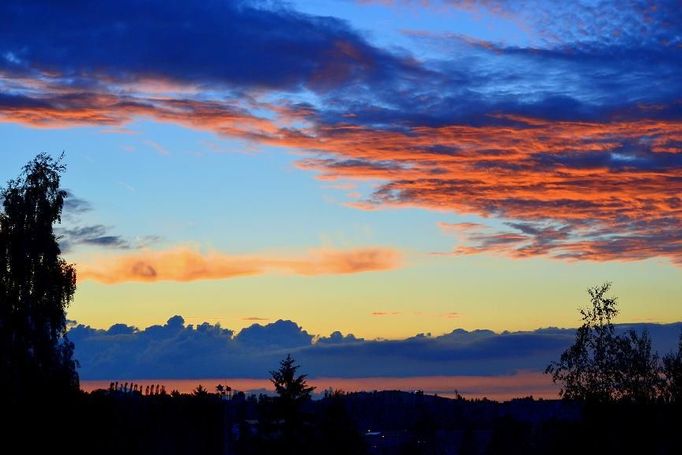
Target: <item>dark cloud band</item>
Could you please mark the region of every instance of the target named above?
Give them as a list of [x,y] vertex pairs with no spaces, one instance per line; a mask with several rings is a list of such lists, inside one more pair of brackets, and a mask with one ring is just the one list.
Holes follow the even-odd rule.
[[[76,324],[67,335],[76,344],[76,354],[81,366],[80,374],[83,379],[158,378],[265,377],[268,370],[290,352],[305,366],[306,372],[319,377],[471,375],[475,376],[506,375],[519,371],[541,371],[574,341],[575,330],[550,328],[524,332],[510,332],[496,333],[489,330],[466,331],[461,328],[440,336],[419,335],[401,340],[367,340],[336,332],[327,337],[315,337],[293,322],[280,320],[266,325],[254,324],[236,333],[217,324],[186,325],[182,317],[174,316],[164,325],[155,325],[142,330],[122,324],[115,324],[106,331]],[[655,349],[664,354],[675,348],[682,327],[682,323],[669,324],[620,324],[618,330],[647,329],[652,337]]]

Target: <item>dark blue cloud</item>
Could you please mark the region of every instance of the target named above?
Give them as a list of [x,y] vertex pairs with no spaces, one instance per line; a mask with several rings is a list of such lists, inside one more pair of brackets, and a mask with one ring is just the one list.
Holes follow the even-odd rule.
[[[501,113],[554,120],[580,120],[601,121],[646,118],[680,119],[679,97],[682,92],[682,15],[678,2],[673,0],[645,1],[601,1],[549,2],[541,0],[465,0],[444,1],[468,9],[478,6],[507,19],[514,16],[529,29],[530,42],[524,46],[514,44],[488,42],[450,33],[433,33],[428,30],[406,31],[419,47],[437,48],[440,56],[421,61],[422,70],[429,75],[416,81],[404,76],[401,84],[389,84],[368,88],[359,96],[351,96],[356,87],[341,93],[331,92],[328,105],[335,108],[325,111],[322,118],[328,123],[345,122],[380,127],[401,125],[420,126],[440,126],[454,123],[471,125],[500,124],[501,118],[490,115]],[[346,112],[354,112],[350,119]]]
[[[599,7],[581,2],[549,7],[543,1],[473,2],[493,11],[505,11],[531,20],[537,32],[551,31],[552,39],[539,40],[525,47],[482,42],[455,35],[416,34],[415,40],[437,42],[447,50],[441,57],[417,61],[404,51],[377,48],[346,22],[333,18],[307,15],[279,3],[243,0],[194,2],[150,0],[142,2],[132,0],[91,2],[85,0],[64,2],[11,0],[0,3],[0,14],[5,20],[0,31],[0,71],[7,75],[5,86],[0,85],[0,106],[40,110],[102,108],[102,94],[116,97],[104,103],[111,112],[91,117],[100,122],[119,122],[126,119],[114,110],[153,113],[155,101],[123,84],[150,80],[202,87],[202,95],[192,102],[232,98],[231,107],[251,102],[250,89],[263,88],[294,93],[308,88],[320,97],[311,103],[293,98],[282,102],[320,125],[353,124],[391,130],[421,126],[505,124],[510,114],[557,120],[607,120],[617,118],[681,118],[679,95],[682,91],[682,49],[679,45],[682,20],[674,2],[660,1],[651,11],[638,2],[600,2]],[[38,88],[22,86],[19,76],[42,81]],[[614,16],[614,25],[599,18]]]
[[143,247],[159,240],[159,236],[149,235],[140,237],[132,241],[122,236],[111,234],[111,228],[100,224],[82,225],[82,215],[94,210],[92,204],[88,201],[77,196],[67,189],[64,201],[62,221],[64,225],[55,228],[61,250],[66,253],[71,252],[77,245],[91,246],[103,248],[123,250]]
[[[677,100],[682,89],[682,50],[679,46],[680,27],[674,20],[681,15],[671,2],[660,2],[656,11],[644,14],[640,3],[603,2],[600,8],[618,12],[622,26],[614,28],[590,15],[592,10],[582,4],[548,9],[542,2],[481,2],[481,6],[528,15],[545,28],[551,22],[555,37],[523,48],[468,40],[458,36],[419,36],[421,40],[441,42],[454,51],[439,58],[417,62],[406,53],[378,48],[347,23],[332,17],[309,16],[277,3],[242,0],[194,2],[150,0],[142,2],[130,0],[91,3],[85,0],[60,2],[11,0],[0,3],[0,17],[5,18],[0,33],[0,70],[12,77],[30,77],[46,82],[41,90],[13,90],[11,83],[0,93],[0,106],[40,109],[61,105],[76,109],[98,104],[98,91],[122,96],[131,92],[115,84],[152,80],[202,86],[205,98],[223,98],[226,93],[248,98],[249,88],[265,88],[295,92],[307,88],[319,94],[315,119],[322,124],[351,123],[383,128],[406,126],[436,126],[454,123],[477,124],[500,123],[497,113],[532,116],[558,120],[567,119],[597,120],[620,115],[636,116],[641,103],[667,104]],[[589,39],[573,36],[578,28],[568,20],[579,20]],[[132,107],[146,102],[141,99],[125,99]],[[679,106],[667,114],[680,118]]]
[[[344,377],[445,375],[505,375],[521,370],[540,371],[574,341],[575,330],[551,328],[525,332],[510,332],[496,333],[489,330],[467,331],[460,328],[441,336],[419,335],[402,340],[365,340],[335,332],[328,337],[315,338],[292,321],[279,321],[265,325],[255,324],[236,333],[213,324],[187,325],[180,316],[175,316],[166,323],[141,330],[122,324],[115,324],[106,331],[76,324],[69,332],[69,337],[76,344],[76,355],[81,365],[80,375],[84,379],[266,377],[269,370],[288,353],[292,353],[312,376]],[[655,349],[663,353],[675,348],[682,327],[682,323],[669,324],[625,324],[616,326],[620,332],[631,328],[638,330],[647,329],[652,337]]]
[[106,332],[107,335],[113,335],[111,336],[120,335],[132,335],[138,330],[134,327],[130,326],[120,323],[118,323],[111,326]]
[[282,4],[241,0],[192,2],[176,0],[127,0],[96,2],[81,0],[58,2],[46,0],[19,1],[9,0],[0,3],[0,68],[14,74],[56,73],[82,87],[88,83],[112,81],[135,81],[146,77],[185,83],[207,84],[233,88],[262,87],[293,90],[305,87],[321,91],[342,83],[385,80],[406,64],[391,54],[374,47],[343,21],[329,17],[315,17],[299,13]]
[[530,117],[556,121],[602,121],[648,119],[682,119],[679,98],[682,91],[682,47],[617,48],[596,46],[588,50],[572,48],[551,50],[536,48],[478,48],[467,45],[461,50],[465,57],[455,56],[420,62],[426,75],[415,82],[404,76],[399,83],[388,83],[359,90],[355,87],[333,91],[324,95],[324,105],[334,107],[321,109],[318,119],[326,124],[352,124],[392,130],[421,126],[439,127],[454,124],[474,126],[516,124],[509,116]]
[[266,325],[254,324],[240,331],[237,335],[234,340],[241,345],[249,347],[284,349],[293,349],[311,344],[313,337],[295,323],[291,321],[280,320]]
[[37,109],[49,107],[49,103],[41,99],[30,97],[25,95],[8,93],[0,93],[0,109],[17,109],[26,108]]
[[108,234],[108,227],[101,225],[91,225],[89,226],[80,226],[68,228],[57,228],[61,249],[66,252],[71,250],[73,246],[78,244],[96,246],[117,249],[131,249],[130,243],[122,237]]
[[606,154],[602,151],[586,152],[568,152],[560,155],[548,153],[539,153],[532,158],[537,164],[546,168],[565,167],[587,169],[605,168],[613,171],[634,169],[644,171],[663,171],[669,169],[682,168],[682,153],[654,152],[649,149],[645,137],[635,143],[625,143]]
[[78,197],[68,190],[66,190],[66,194],[64,200],[63,211],[63,215],[68,217],[75,216],[88,212],[92,210],[92,205],[86,200]]
[[323,345],[328,344],[328,345],[341,344],[350,344],[364,341],[364,339],[355,337],[355,335],[351,334],[344,335],[339,331],[334,331],[327,337],[319,337],[317,340],[317,344]]

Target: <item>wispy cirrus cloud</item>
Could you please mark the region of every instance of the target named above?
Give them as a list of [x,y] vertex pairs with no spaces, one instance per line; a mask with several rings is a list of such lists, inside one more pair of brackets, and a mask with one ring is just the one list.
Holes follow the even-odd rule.
[[337,274],[350,274],[394,269],[400,265],[401,255],[397,250],[381,247],[372,247],[341,250],[326,248],[311,250],[307,254],[294,256],[274,255],[233,255],[217,252],[202,253],[196,250],[184,247],[158,251],[146,251],[105,257],[77,264],[78,280],[92,280],[107,284],[135,281],[140,282],[213,280],[256,275],[272,272],[279,272],[305,276]]
[[69,228],[58,228],[57,231],[61,248],[66,251],[70,249],[75,244],[81,244],[119,249],[127,249],[131,248],[131,244],[127,240],[120,236],[110,234],[108,227],[101,225],[89,225],[87,226],[80,226]]
[[680,37],[677,33],[682,14],[676,0],[658,0],[654,1],[642,0],[602,1],[578,0],[569,3],[541,0],[358,0],[359,4],[380,3],[384,5],[420,7],[433,9],[454,8],[475,13],[484,11],[493,15],[512,20],[520,29],[534,34],[533,38],[546,45],[561,43],[593,43],[619,45],[652,42],[679,42]]
[[92,210],[92,204],[88,201],[84,199],[80,198],[75,195],[69,190],[65,190],[66,194],[64,199],[63,210],[63,216],[69,218],[75,218],[84,213],[88,212]]
[[132,239],[112,233],[112,228],[101,224],[85,224],[82,218],[84,214],[93,211],[93,205],[88,201],[77,196],[71,190],[66,190],[62,216],[64,224],[54,229],[61,251],[67,253],[71,252],[77,245],[90,246],[113,250],[124,250],[144,248],[160,240],[160,236],[152,235],[141,236]]

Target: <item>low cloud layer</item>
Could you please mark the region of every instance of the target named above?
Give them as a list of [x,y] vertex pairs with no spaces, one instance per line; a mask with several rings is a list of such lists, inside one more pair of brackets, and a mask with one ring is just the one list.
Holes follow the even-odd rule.
[[[325,337],[315,336],[291,321],[280,320],[266,325],[254,324],[236,333],[217,324],[185,325],[183,317],[173,316],[166,324],[152,326],[142,330],[119,323],[105,330],[79,325],[72,326],[68,335],[76,346],[76,357],[81,364],[80,375],[85,380],[164,378],[168,379],[242,377],[264,378],[289,352],[303,365],[303,370],[314,377],[343,377],[347,378],[388,376],[397,377],[436,376],[491,376],[510,375],[520,371],[540,372],[574,341],[575,330],[551,328],[522,332],[507,332],[497,333],[487,330],[466,331],[461,328],[440,336],[419,335],[401,340],[367,340],[338,332]],[[620,324],[617,329],[649,330],[655,349],[664,354],[675,348],[682,326],[680,322],[672,324]]]
[[280,272],[306,276],[337,274],[349,274],[393,269],[399,266],[401,261],[401,254],[396,250],[380,247],[369,247],[343,250],[324,248],[312,250],[305,255],[295,256],[258,256],[232,255],[216,252],[203,253],[189,248],[178,248],[161,251],[142,251],[129,254],[110,256],[88,262],[77,264],[78,280],[92,280],[108,284],[135,281],[141,282],[214,280],[276,272]]

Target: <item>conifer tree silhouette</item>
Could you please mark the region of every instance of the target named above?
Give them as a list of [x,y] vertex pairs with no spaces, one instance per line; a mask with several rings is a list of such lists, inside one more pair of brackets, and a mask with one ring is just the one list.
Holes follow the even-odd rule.
[[306,375],[296,375],[299,366],[295,364],[295,360],[288,354],[285,359],[280,362],[280,369],[270,372],[271,376],[270,380],[273,384],[278,395],[278,399],[287,407],[295,406],[309,399],[314,387],[307,386]]

